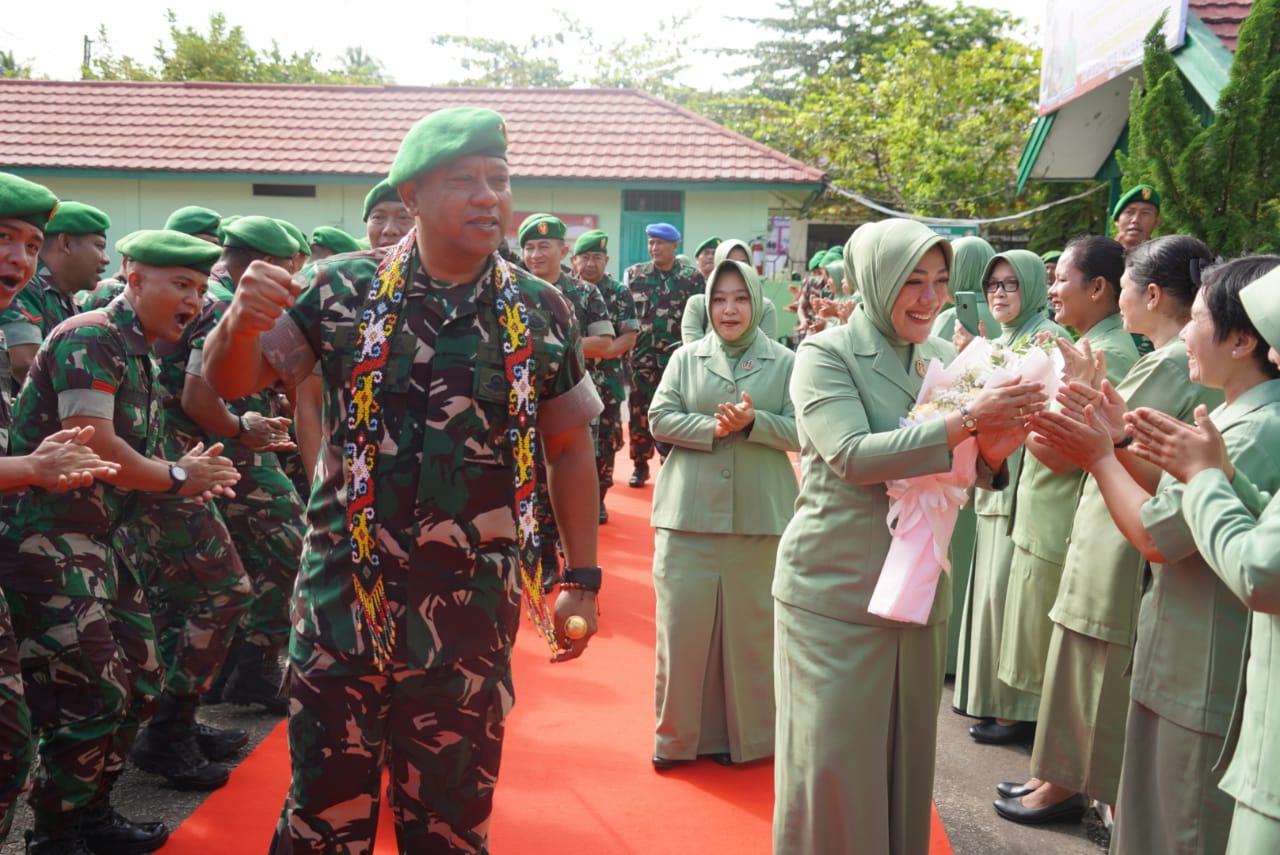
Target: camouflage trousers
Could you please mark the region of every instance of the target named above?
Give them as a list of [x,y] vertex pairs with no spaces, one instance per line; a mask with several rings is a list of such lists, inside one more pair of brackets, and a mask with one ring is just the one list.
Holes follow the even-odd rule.
[[166,672],[165,689],[181,697],[206,692],[224,661],[252,593],[252,587],[217,507],[185,498],[157,497],[145,500],[127,549],[142,573],[153,617],[159,655]]
[[291,481],[278,466],[253,465],[240,467],[241,480],[235,486],[236,498],[221,502],[222,512],[233,543],[253,587],[243,622],[243,639],[252,645],[278,651],[287,640],[289,628],[289,601],[299,567],[303,539],[302,503]]
[[602,494],[613,485],[613,474],[616,451],[624,445],[624,435],[621,414],[621,402],[600,390],[604,408],[599,417],[595,443],[597,471],[600,489]]
[[633,369],[628,398],[629,422],[630,456],[633,462],[648,461],[653,457],[655,446],[649,427],[648,411],[660,380],[662,373],[656,363],[635,363]]
[[133,571],[113,549],[94,555],[68,557],[108,561],[108,572],[118,572],[114,597],[7,591],[15,632],[19,639],[19,659],[40,760],[33,777],[29,803],[37,814],[52,815],[88,806],[121,772],[139,726],[150,718],[163,685],[163,671],[158,658],[152,622],[144,592]]
[[32,739],[30,715],[25,700],[20,665],[17,639],[13,631],[6,599],[0,590],[0,844],[6,839],[12,822],[14,804],[25,789],[30,772],[32,759]]
[[383,767],[390,767],[389,797],[400,852],[420,855],[488,852],[488,828],[499,767],[506,716],[513,703],[509,649],[427,670],[397,664],[384,673],[349,676],[350,657],[314,646],[303,663],[297,660],[298,638],[289,677],[290,713],[288,726],[292,771],[291,786],[270,852],[274,855],[364,855],[373,851]]

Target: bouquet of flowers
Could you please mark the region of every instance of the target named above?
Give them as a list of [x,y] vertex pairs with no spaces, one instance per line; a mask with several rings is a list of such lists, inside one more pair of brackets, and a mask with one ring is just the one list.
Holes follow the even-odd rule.
[[[872,614],[895,621],[925,624],[931,611],[940,573],[950,572],[949,547],[960,509],[966,504],[976,476],[977,440],[969,437],[953,450],[952,467],[946,472],[890,481],[886,485],[891,501],[887,522],[894,537],[868,608]],[[1024,380],[1043,383],[1051,401],[1056,393],[1063,360],[1051,342],[1037,343],[1023,338],[1011,348],[1000,347],[978,337],[946,368],[935,358],[929,365],[915,406],[901,422],[902,426],[926,423],[970,404],[984,388],[1020,377]]]

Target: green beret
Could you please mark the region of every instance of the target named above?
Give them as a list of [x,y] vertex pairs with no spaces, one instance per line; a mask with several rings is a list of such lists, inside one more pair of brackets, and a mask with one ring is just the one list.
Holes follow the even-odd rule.
[[335,253],[342,253],[358,251],[360,247],[356,239],[340,229],[327,226],[322,226],[314,228],[311,237],[311,243],[325,247]]
[[843,259],[844,253],[844,245],[837,245],[828,249],[828,254],[833,258]]
[[1152,185],[1142,184],[1134,187],[1124,193],[1117,202],[1112,212],[1112,220],[1116,220],[1127,205],[1134,202],[1141,202],[1153,205],[1158,211],[1161,203],[1159,193]]
[[1061,251],[1054,250],[1042,253],[1040,256],[1041,261],[1045,264],[1054,263],[1061,257],[1062,253]]
[[182,267],[192,269],[208,275],[221,254],[221,248],[207,241],[175,230],[143,230],[131,233],[118,241],[115,246],[117,252],[139,263],[160,267]]
[[721,244],[721,238],[712,236],[708,238],[698,245],[694,252],[695,258],[705,250],[709,249],[714,250]]
[[547,239],[564,240],[566,233],[566,226],[560,219],[552,215],[543,213],[535,213],[527,217],[519,227],[517,235],[517,244],[522,247],[528,239]]
[[606,233],[599,229],[589,231],[579,236],[574,245],[573,250],[573,255],[579,255],[586,252],[594,251],[607,252],[608,237]]
[[0,218],[11,218],[23,220],[43,230],[58,206],[58,199],[49,189],[44,186],[9,173],[0,172]]
[[263,216],[242,216],[227,226],[224,220],[225,246],[247,248],[278,259],[287,259],[292,257],[297,250],[297,243],[287,230],[275,219]]
[[1239,298],[1249,318],[1270,347],[1280,350],[1280,266],[1239,290]]
[[174,230],[193,235],[201,234],[218,235],[221,217],[217,212],[205,207],[197,206],[186,206],[173,211],[163,227],[168,230]]
[[385,179],[378,184],[366,195],[363,210],[363,220],[367,222],[375,206],[386,201],[392,201],[401,202],[397,186],[392,184],[389,179]]
[[808,263],[807,269],[811,271],[820,266],[821,266],[825,258],[826,252],[825,250],[819,250],[813,254]]
[[489,109],[462,107],[439,110],[426,116],[413,125],[402,140],[388,176],[392,185],[397,186],[464,156],[478,154],[506,158],[507,137],[505,122],[499,114]]
[[106,213],[90,205],[73,201],[61,202],[44,228],[45,235],[60,234],[81,235],[100,234],[104,235],[111,225],[110,220]]
[[217,235],[219,244],[225,244],[226,238],[226,230],[228,226],[240,219],[242,215],[232,214],[222,218],[219,224]]
[[825,268],[833,263],[843,261],[843,254],[834,252],[830,248],[823,253],[821,262],[818,266]]
[[281,219],[275,221],[280,224],[292,237],[299,248],[297,251],[303,252],[307,255],[311,255],[310,242],[300,228],[288,221]]

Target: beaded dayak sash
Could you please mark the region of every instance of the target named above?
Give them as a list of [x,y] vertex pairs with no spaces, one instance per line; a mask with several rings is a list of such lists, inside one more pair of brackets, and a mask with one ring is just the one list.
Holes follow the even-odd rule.
[[[356,627],[358,633],[368,632],[375,664],[381,671],[393,661],[397,633],[389,611],[376,536],[377,528],[375,490],[379,445],[385,431],[378,395],[392,340],[402,321],[405,289],[411,273],[417,230],[412,230],[380,264],[359,314],[359,348],[350,379],[351,398],[347,416],[347,441],[344,446],[344,474],[348,495],[347,521],[353,562],[353,580],[359,605]],[[518,526],[518,564],[530,618],[555,652],[557,648],[551,613],[542,595],[540,539],[536,522],[534,448],[537,401],[534,351],[528,325],[528,311],[509,263],[495,254],[492,261],[492,279],[484,286],[493,288],[497,318],[503,332],[504,373],[508,387],[507,439],[511,443],[515,507]]]

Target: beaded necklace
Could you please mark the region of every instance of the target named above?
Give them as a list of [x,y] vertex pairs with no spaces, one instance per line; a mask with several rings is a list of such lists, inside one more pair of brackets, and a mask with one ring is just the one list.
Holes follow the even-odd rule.
[[[392,662],[397,632],[390,616],[376,536],[375,478],[380,442],[385,430],[378,394],[392,339],[400,326],[406,287],[416,246],[416,229],[409,232],[379,266],[359,314],[358,349],[350,380],[351,399],[347,410],[347,441],[344,446],[344,477],[348,494],[347,520],[353,563],[353,581],[359,605],[356,621],[357,633],[368,632],[375,664],[380,671]],[[491,285],[495,295],[495,308],[503,333],[504,371],[509,390],[506,436],[512,447],[514,499],[518,526],[518,564],[530,618],[554,652],[558,650],[550,610],[542,595],[540,541],[534,508],[535,468],[533,464],[537,395],[533,379],[536,364],[528,323],[528,311],[509,263],[494,254]]]

